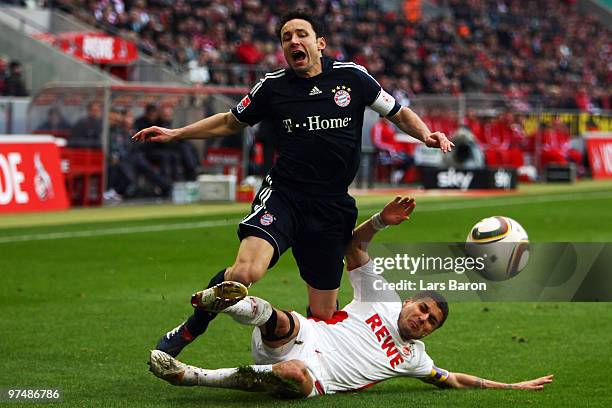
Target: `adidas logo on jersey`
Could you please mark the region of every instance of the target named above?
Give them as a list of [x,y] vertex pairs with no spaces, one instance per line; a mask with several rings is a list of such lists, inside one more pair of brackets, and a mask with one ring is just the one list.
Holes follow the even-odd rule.
[[322,91],[317,88],[319,87],[314,86],[311,91],[310,90],[309,96],[317,95],[322,93]]

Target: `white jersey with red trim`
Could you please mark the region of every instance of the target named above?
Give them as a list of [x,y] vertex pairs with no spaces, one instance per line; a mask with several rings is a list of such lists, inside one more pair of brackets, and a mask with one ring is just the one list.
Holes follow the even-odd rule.
[[426,354],[424,343],[417,340],[403,341],[398,331],[398,320],[402,305],[399,295],[384,293],[385,301],[369,302],[361,301],[368,284],[371,291],[373,280],[384,279],[373,272],[373,263],[370,259],[368,263],[348,273],[355,293],[353,301],[340,311],[336,312],[333,319],[329,321],[311,321],[318,340],[316,352],[319,353],[323,376],[322,381],[327,393],[360,389],[392,377],[403,376],[425,378],[431,375],[434,361]]

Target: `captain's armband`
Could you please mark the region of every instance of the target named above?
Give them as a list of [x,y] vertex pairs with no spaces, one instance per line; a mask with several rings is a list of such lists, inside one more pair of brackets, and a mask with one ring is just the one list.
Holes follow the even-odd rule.
[[430,374],[422,379],[425,382],[435,385],[439,387],[445,388],[451,386],[447,382],[450,373],[447,370],[433,366]]
[[390,117],[396,114],[400,110],[401,106],[394,98],[393,96],[388,93],[383,89],[380,89],[378,95],[374,101],[370,106],[371,108],[382,116]]

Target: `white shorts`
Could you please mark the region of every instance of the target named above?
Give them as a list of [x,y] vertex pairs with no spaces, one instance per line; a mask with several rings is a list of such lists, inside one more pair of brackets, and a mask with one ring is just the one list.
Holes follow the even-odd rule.
[[296,312],[291,312],[293,316],[299,320],[300,328],[298,335],[288,343],[278,348],[270,348],[263,343],[260,328],[254,328],[252,336],[252,355],[256,364],[274,364],[291,360],[300,360],[305,364],[312,378],[314,387],[311,396],[328,394],[325,384],[324,366],[321,360],[322,359],[320,350],[317,350],[317,338],[316,329],[312,322]]

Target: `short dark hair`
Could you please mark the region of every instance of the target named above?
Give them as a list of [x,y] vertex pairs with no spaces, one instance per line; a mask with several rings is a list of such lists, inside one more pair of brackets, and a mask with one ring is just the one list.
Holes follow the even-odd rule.
[[93,106],[98,105],[101,107],[102,107],[102,103],[100,101],[96,100],[92,100],[87,103],[86,108],[88,110],[92,108]]
[[312,15],[312,13],[304,9],[298,9],[282,15],[278,22],[276,28],[276,33],[278,38],[282,43],[281,33],[282,27],[289,21],[295,19],[301,19],[306,21],[310,23],[315,33],[315,36],[318,38],[323,36],[323,27],[321,23]]
[[442,319],[439,323],[437,328],[442,327],[448,316],[449,311],[447,299],[443,295],[436,291],[430,290],[423,290],[425,291],[420,291],[411,296],[411,300],[414,301],[426,299],[432,299],[436,304],[443,314]]

